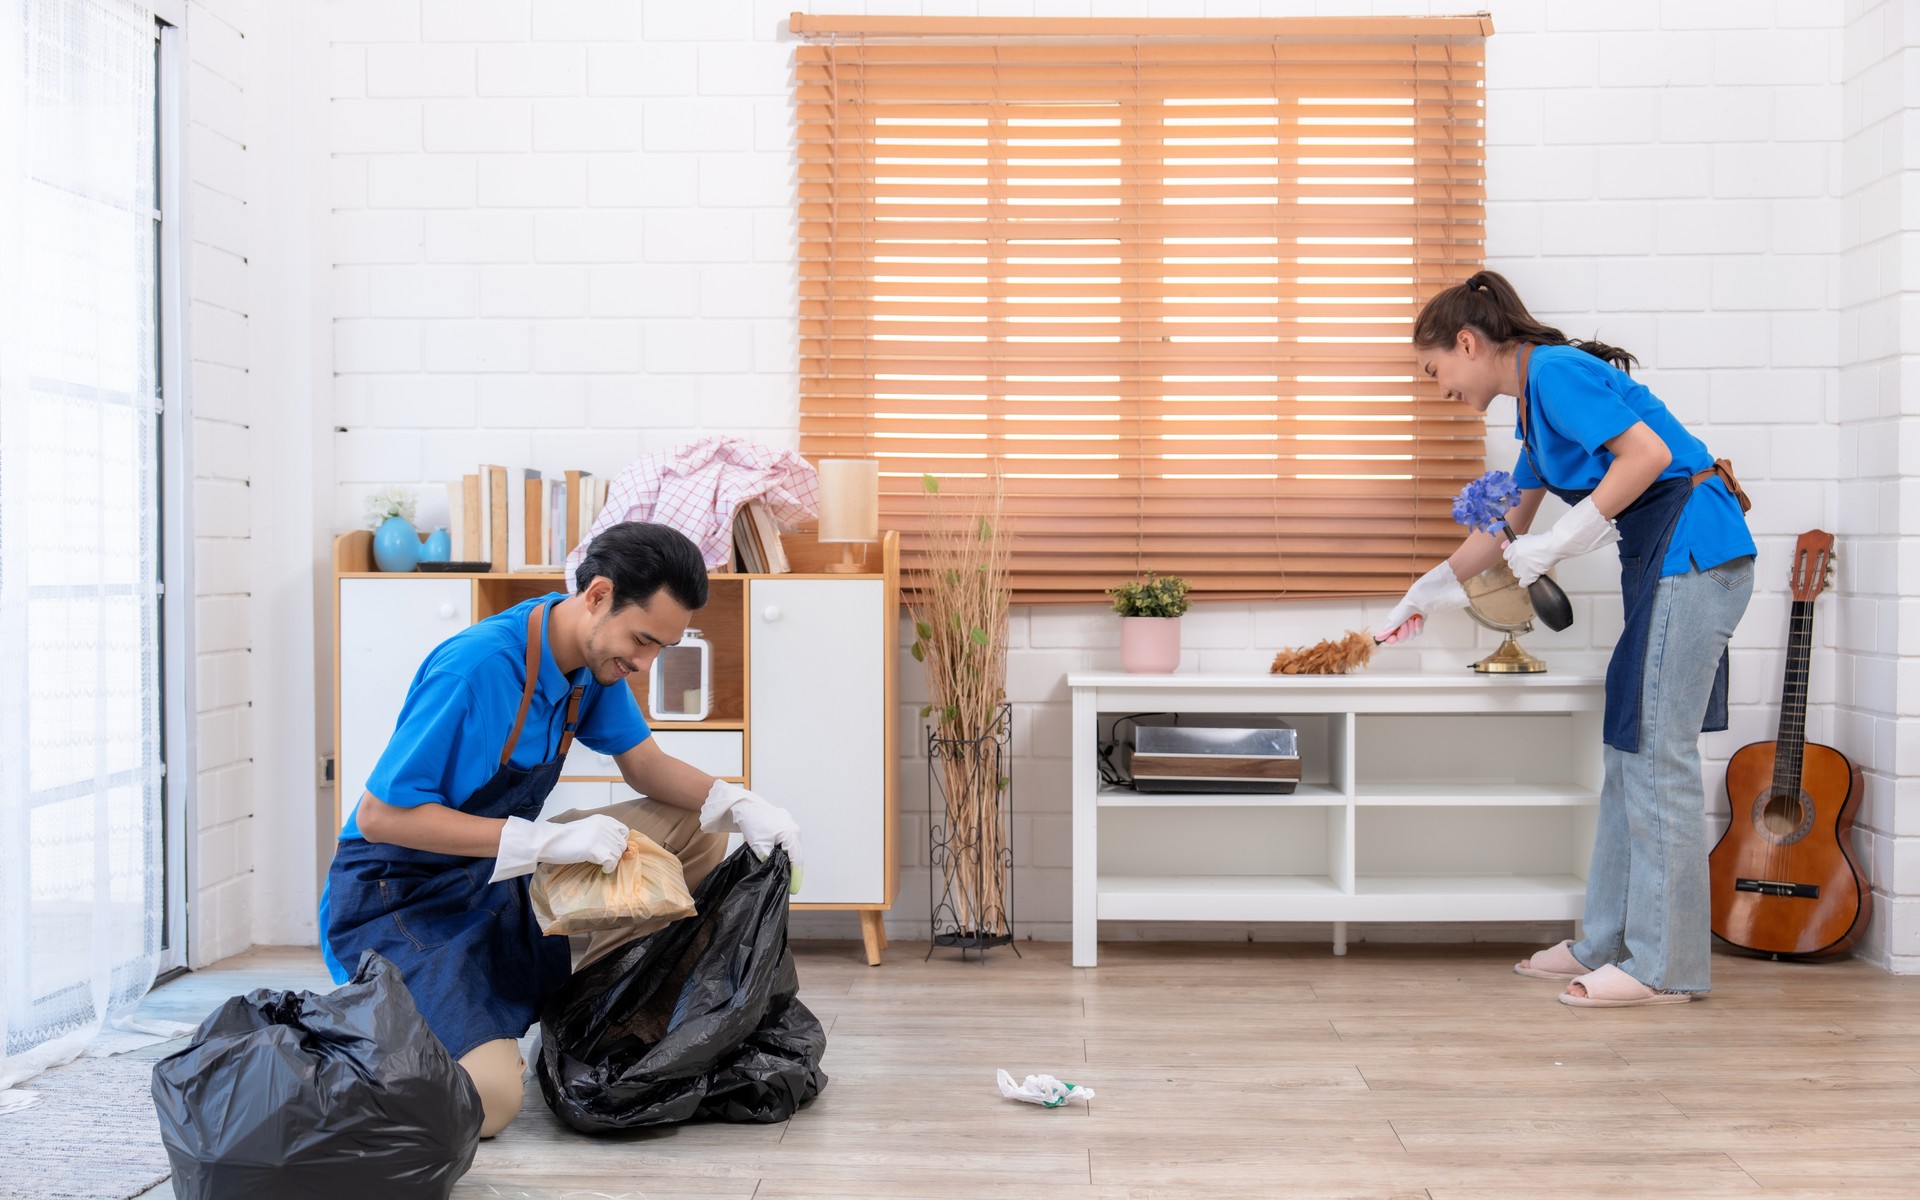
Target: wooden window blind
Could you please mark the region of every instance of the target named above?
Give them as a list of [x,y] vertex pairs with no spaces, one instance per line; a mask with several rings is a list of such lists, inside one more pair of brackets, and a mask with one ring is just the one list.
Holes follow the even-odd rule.
[[1483,255],[1485,17],[1238,20],[795,16],[800,213],[801,452],[811,457],[878,456],[884,521],[900,530],[910,559],[924,525],[923,472],[955,491],[998,470],[1005,480],[1018,601],[1085,601],[1144,568],[1187,577],[1203,599],[1397,592],[1458,542],[1450,498],[1484,467],[1485,419],[1443,398],[1415,369],[1410,325],[1426,297],[1476,270]]

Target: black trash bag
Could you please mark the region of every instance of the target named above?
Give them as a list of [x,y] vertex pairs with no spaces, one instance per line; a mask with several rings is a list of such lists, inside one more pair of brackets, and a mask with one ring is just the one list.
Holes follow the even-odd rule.
[[482,1102],[469,1077],[421,1018],[396,966],[373,951],[366,951],[352,980],[327,994],[259,989],[230,999],[201,1024],[189,1046],[155,1064],[151,1089],[173,1174],[174,1193],[183,1200],[336,1200],[344,1196],[443,1200],[472,1164],[482,1124]]
[[762,863],[744,845],[710,873],[693,895],[697,912],[622,948],[577,973],[543,1009],[538,1079],[551,1111],[578,1131],[597,1133],[705,1119],[766,1124],[787,1119],[828,1083],[818,1064],[827,1040],[819,1022],[797,998],[797,975],[787,939],[789,864],[784,852],[777,849]]

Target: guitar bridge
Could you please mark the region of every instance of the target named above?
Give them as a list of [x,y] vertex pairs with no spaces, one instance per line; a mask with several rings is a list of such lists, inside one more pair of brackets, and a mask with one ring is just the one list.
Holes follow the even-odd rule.
[[1737,878],[1734,887],[1735,892],[1747,892],[1786,897],[1815,899],[1819,898],[1820,890],[1818,885],[1759,879]]

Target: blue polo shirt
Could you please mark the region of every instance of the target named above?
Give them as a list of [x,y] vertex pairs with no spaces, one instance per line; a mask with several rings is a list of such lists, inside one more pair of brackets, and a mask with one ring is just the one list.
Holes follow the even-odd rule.
[[[1550,480],[1557,489],[1586,492],[1597,486],[1615,458],[1603,445],[1638,422],[1645,422],[1670,450],[1672,461],[1659,478],[1688,478],[1713,466],[1713,456],[1647,387],[1600,358],[1572,346],[1537,345],[1531,353],[1525,386],[1532,437],[1531,463],[1523,450],[1512,474],[1522,489],[1538,489]],[[1675,528],[1661,570],[1662,577],[1708,569],[1757,551],[1738,502],[1717,476],[1694,488]],[[1514,437],[1523,441],[1517,412]]]
[[[453,635],[432,651],[415,675],[391,739],[367,781],[365,791],[399,808],[439,802],[458,808],[493,776],[517,712],[525,681],[528,616],[533,606],[565,599],[561,592],[521,603]],[[625,682],[602,688],[584,666],[569,677],[559,670],[551,649],[552,618],[549,612],[536,691],[510,762],[525,769],[553,759],[564,731],[566,697],[573,686],[584,685],[577,741],[602,754],[617,755],[632,749],[651,734],[632,692]],[[339,837],[359,838],[356,808]]]

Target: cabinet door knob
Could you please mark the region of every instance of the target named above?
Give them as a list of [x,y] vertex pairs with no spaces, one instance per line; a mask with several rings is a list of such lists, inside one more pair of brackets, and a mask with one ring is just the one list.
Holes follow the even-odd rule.
[[763,615],[764,619],[770,622],[779,620],[781,616],[781,611],[779,607],[775,605],[767,605],[763,611]]
[[449,620],[453,618],[455,614],[454,606],[450,603],[444,603],[439,606],[438,614],[441,619],[445,620]]

